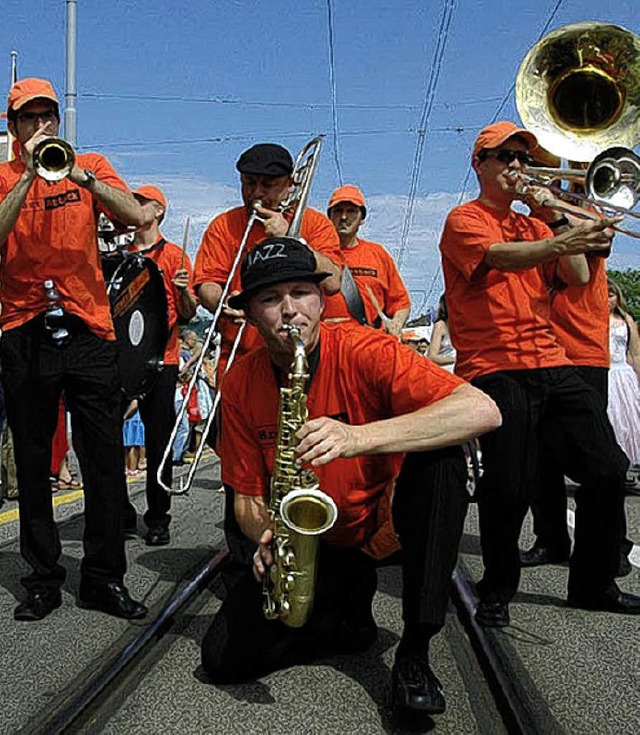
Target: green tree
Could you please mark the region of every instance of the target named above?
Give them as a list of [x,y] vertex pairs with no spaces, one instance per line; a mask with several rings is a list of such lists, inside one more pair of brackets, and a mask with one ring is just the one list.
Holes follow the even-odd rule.
[[627,304],[630,313],[637,322],[640,321],[640,270],[627,269],[623,271],[613,270],[607,270],[607,275],[619,285],[625,297]]

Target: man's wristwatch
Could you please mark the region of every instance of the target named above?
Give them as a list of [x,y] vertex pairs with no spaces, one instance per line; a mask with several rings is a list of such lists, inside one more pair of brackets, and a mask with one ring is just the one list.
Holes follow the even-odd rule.
[[91,184],[97,180],[97,178],[95,174],[92,170],[88,169],[84,169],[84,173],[86,178],[83,182],[79,183],[80,186],[87,189],[91,187]]

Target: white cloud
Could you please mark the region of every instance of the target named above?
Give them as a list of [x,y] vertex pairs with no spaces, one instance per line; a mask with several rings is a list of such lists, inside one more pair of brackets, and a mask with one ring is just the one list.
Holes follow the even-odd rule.
[[[440,192],[416,198],[412,225],[402,261],[402,275],[414,301],[413,316],[423,313],[428,305],[435,306],[443,286],[438,245],[446,215],[459,202],[459,194]],[[163,188],[169,203],[169,212],[163,231],[166,236],[178,243],[182,242],[184,222],[188,214],[190,218],[189,256],[194,257],[207,224],[218,214],[241,203],[239,187],[224,185],[203,178],[155,174],[157,175],[132,177],[130,184],[134,186],[151,181]],[[400,249],[400,243],[407,202],[406,195],[369,195],[367,202],[367,218],[361,231],[362,237],[382,243],[397,260]],[[617,269],[640,268],[637,244],[628,237],[618,236],[608,266]],[[324,202],[314,201],[312,195],[310,204],[324,212]]]

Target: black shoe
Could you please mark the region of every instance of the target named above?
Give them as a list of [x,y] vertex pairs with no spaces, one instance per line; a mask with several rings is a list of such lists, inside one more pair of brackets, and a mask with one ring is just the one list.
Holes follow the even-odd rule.
[[416,654],[397,656],[392,671],[392,706],[394,710],[402,712],[420,712],[434,715],[443,713],[446,707],[442,684],[433,672],[426,659]]
[[640,596],[623,592],[616,585],[612,585],[606,592],[596,597],[569,595],[567,603],[570,607],[588,610],[611,612],[615,613],[631,615],[636,615],[640,614]]
[[475,621],[480,625],[486,627],[507,627],[510,623],[510,619],[508,603],[494,602],[486,602],[480,601],[475,612]]
[[569,554],[557,554],[553,553],[543,546],[535,543],[529,550],[520,552],[520,561],[521,567],[532,567],[550,564],[561,564],[569,560]]
[[99,610],[113,616],[129,619],[136,619],[144,617],[148,612],[146,607],[132,599],[124,585],[116,582],[101,584],[81,582],[79,591],[78,604],[82,608]]
[[14,611],[14,619],[18,621],[35,621],[43,619],[53,611],[61,606],[62,599],[60,588],[56,588],[41,587],[28,590],[27,595],[27,599],[19,604]]
[[170,533],[169,528],[150,528],[147,533],[146,538],[146,545],[151,546],[162,546],[170,543]]

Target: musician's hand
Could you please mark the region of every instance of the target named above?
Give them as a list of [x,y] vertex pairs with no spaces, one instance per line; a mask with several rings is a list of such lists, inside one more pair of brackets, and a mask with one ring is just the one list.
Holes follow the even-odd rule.
[[563,250],[559,255],[570,255],[605,250],[611,247],[611,242],[616,233],[613,227],[621,221],[621,217],[603,217],[597,220],[588,219],[576,224],[555,238],[560,244]]
[[188,288],[189,282],[189,272],[185,267],[176,271],[172,280],[173,285],[179,290],[183,291]]
[[27,171],[34,176],[36,175],[33,163],[33,151],[39,143],[53,135],[52,122],[46,122],[38,127],[34,133],[22,146],[25,166]]
[[299,430],[296,435],[299,440],[296,450],[297,459],[303,464],[309,464],[313,466],[321,466],[339,457],[350,457],[355,456],[356,444],[355,427],[343,423],[327,417],[321,417],[306,422]]
[[288,223],[282,213],[265,207],[261,205],[254,205],[255,210],[263,220],[263,226],[268,237],[278,237],[286,235],[289,227]]
[[[245,314],[244,310],[238,309],[234,309],[228,306],[228,303],[225,303],[222,310],[222,315],[230,320],[234,323],[238,325],[242,323],[245,319]],[[230,292],[229,297],[235,296],[241,292],[238,290]]]
[[402,326],[391,319],[387,320],[384,320],[382,324],[383,328],[386,332],[392,336],[396,337],[400,341],[402,341]]
[[531,214],[542,221],[551,222],[559,218],[559,214],[554,211],[553,205],[556,200],[549,190],[543,187],[530,184],[523,184],[519,182],[515,185],[518,192],[518,199],[527,205],[531,209]]
[[271,529],[266,529],[262,534],[259,541],[258,547],[253,557],[253,572],[257,581],[262,581],[267,572],[268,568],[272,565],[274,560],[271,546],[273,539],[273,533]]

